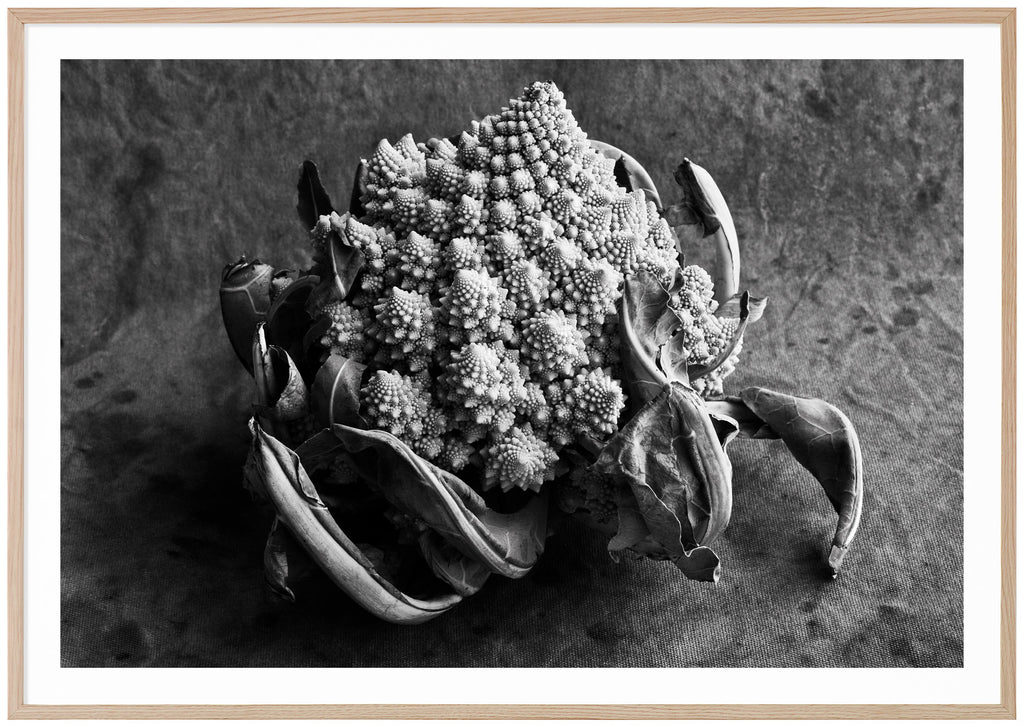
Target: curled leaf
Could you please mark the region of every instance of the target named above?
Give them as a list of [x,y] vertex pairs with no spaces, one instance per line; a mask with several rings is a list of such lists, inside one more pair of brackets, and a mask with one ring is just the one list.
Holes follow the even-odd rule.
[[274,593],[287,600],[294,603],[296,599],[292,586],[308,577],[314,567],[309,557],[282,523],[279,518],[275,517],[264,550],[264,573],[268,585]]
[[455,592],[464,597],[474,594],[480,590],[491,573],[486,564],[462,553],[451,544],[432,531],[427,531],[420,536],[419,543],[423,556],[434,574],[452,587]]
[[249,422],[254,437],[246,467],[246,480],[256,485],[273,504],[280,519],[307,553],[324,571],[334,583],[364,608],[383,620],[400,624],[417,624],[440,615],[462,600],[456,592],[420,599],[405,594],[378,573],[370,560],[345,534],[320,500],[298,454],[264,431],[256,420]]
[[490,571],[512,578],[522,577],[531,569],[543,551],[546,532],[547,496],[532,497],[522,509],[510,514],[499,513],[489,508],[475,491],[459,478],[435,466],[417,455],[401,440],[384,431],[360,429],[338,424],[329,430],[316,435],[298,448],[305,462],[318,458],[343,456],[363,481],[376,485],[381,494],[400,511],[421,521],[464,554],[485,564]]
[[678,275],[672,287],[667,290],[653,274],[642,271],[626,278],[623,297],[619,307],[620,333],[622,344],[622,359],[626,370],[633,401],[639,404],[648,401],[659,394],[665,384],[672,380],[688,383],[686,379],[675,378],[686,372],[673,366],[668,372],[657,365],[662,346],[669,341],[680,324],[679,318],[668,305],[671,296],[682,283]]
[[833,573],[837,573],[859,527],[863,504],[862,459],[858,436],[850,420],[836,407],[822,400],[801,398],[755,387],[742,390],[740,397],[753,413],[777,432],[796,460],[818,480],[838,515],[838,521],[828,561]]
[[317,372],[314,382],[311,396],[318,422],[323,427],[339,424],[361,427],[365,427],[366,423],[359,413],[360,401],[359,392],[366,365],[336,353],[330,355]]
[[714,416],[735,421],[742,436],[759,439],[781,438],[796,460],[818,480],[839,517],[828,558],[833,574],[837,574],[859,527],[863,504],[863,490],[862,459],[858,436],[850,420],[836,407],[822,400],[797,397],[757,387],[742,390],[739,397],[707,403]]
[[232,347],[250,375],[253,374],[251,352],[252,341],[257,325],[265,321],[270,308],[270,286],[275,273],[273,268],[256,260],[250,262],[243,256],[239,261],[224,268],[220,290],[220,298],[223,321]]
[[738,239],[732,217],[723,195],[707,170],[685,158],[676,171],[675,178],[683,193],[683,205],[702,226],[705,236],[715,236],[717,250],[717,264],[715,272],[715,299],[723,303],[738,293],[740,277],[740,260]]
[[266,422],[282,423],[300,419],[308,413],[309,405],[309,397],[307,388],[295,363],[285,350],[277,346],[267,344],[264,332],[264,327],[261,323],[253,340],[252,355],[254,370],[256,398],[255,409],[258,416]]
[[297,185],[298,201],[296,208],[301,221],[307,231],[313,228],[321,215],[329,215],[334,209],[329,196],[322,186],[317,166],[312,161],[306,160],[301,164],[300,175]]
[[[701,545],[712,542],[728,525],[732,502],[731,478],[732,470],[702,399],[686,386],[672,382],[651,400],[612,438],[592,468],[629,487],[635,500],[635,508],[663,557],[670,559],[690,578],[717,581],[720,571],[717,555]],[[619,513],[619,532],[613,540],[615,547],[630,547],[644,540],[628,504]],[[649,543],[645,548],[648,555],[654,552]]]

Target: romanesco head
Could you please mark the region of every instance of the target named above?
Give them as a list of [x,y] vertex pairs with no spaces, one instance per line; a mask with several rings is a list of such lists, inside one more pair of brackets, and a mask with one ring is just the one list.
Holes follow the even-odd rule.
[[[353,296],[325,312],[333,321],[325,339],[334,350],[362,357],[371,370],[361,398],[369,425],[403,436],[417,452],[452,472],[479,463],[487,488],[536,490],[552,478],[559,450],[579,438],[605,439],[615,432],[624,403],[616,310],[622,296],[624,277],[647,270],[668,284],[680,274],[673,232],[642,192],[623,189],[616,182],[613,162],[592,146],[554,83],[537,81],[498,112],[472,123],[459,136],[417,144],[408,134],[393,145],[384,139],[364,162],[359,195],[365,214],[357,220],[348,215],[330,222],[364,255],[365,263]],[[731,332],[730,323],[715,317],[710,279],[693,265],[682,272],[683,288],[672,303],[692,345],[690,361],[705,361],[717,353]]]

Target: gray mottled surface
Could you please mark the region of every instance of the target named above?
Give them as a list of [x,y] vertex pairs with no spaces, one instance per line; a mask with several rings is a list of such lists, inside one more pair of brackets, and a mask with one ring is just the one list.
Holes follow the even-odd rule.
[[[958,666],[962,664],[962,362],[962,65],[957,62],[342,62],[65,62],[62,68],[61,274],[62,662],[64,666]],[[733,522],[718,548],[725,574],[715,587],[686,581],[668,564],[609,560],[602,537],[571,524],[551,540],[539,566],[520,582],[493,577],[484,591],[436,621],[411,629],[377,623],[322,580],[307,585],[294,607],[274,601],[264,590],[260,561],[269,518],[241,489],[250,383],[222,334],[217,295],[221,267],[243,252],[283,266],[302,264],[306,241],[293,209],[298,163],[314,158],[336,200],[346,199],[356,163],[380,137],[447,135],[500,106],[532,80],[555,79],[589,136],[616,143],[648,167],[666,199],[675,195],[671,172],[684,154],[711,170],[731,205],[744,249],[744,286],[771,299],[765,318],[749,334],[744,364],[731,386],[754,384],[827,399],[844,409],[861,431],[867,493],[861,533],[838,582],[824,579],[820,562],[836,518],[817,486],[776,441],[733,444],[736,490]]]

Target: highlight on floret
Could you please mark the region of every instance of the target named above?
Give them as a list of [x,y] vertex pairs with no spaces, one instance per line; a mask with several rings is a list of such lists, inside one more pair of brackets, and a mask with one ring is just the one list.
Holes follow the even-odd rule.
[[458,136],[418,143],[408,134],[393,144],[384,139],[363,163],[358,192],[362,214],[323,217],[311,233],[315,253],[323,255],[325,237],[332,228],[363,255],[364,266],[347,300],[327,303],[320,314],[328,319],[320,344],[368,366],[360,403],[367,426],[391,432],[437,466],[456,473],[471,465],[480,467],[484,489],[537,491],[554,477],[560,450],[576,441],[603,442],[617,431],[627,403],[620,366],[617,310],[626,277],[648,272],[668,288],[679,278],[684,282],[672,301],[692,364],[708,363],[727,345],[736,325],[717,317],[710,276],[695,265],[681,270],[674,235],[653,201],[616,183],[615,162],[593,147],[553,82],[536,82],[500,112],[474,122]]

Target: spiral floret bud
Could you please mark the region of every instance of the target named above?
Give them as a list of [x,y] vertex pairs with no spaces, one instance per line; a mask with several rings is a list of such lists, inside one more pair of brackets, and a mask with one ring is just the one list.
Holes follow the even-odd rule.
[[625,404],[625,398],[620,383],[611,377],[606,371],[596,369],[585,373],[578,374],[574,379],[567,401],[572,411],[572,423],[577,434],[602,439],[616,431],[618,418]]
[[384,430],[402,439],[417,440],[422,436],[424,428],[424,419],[430,405],[429,396],[408,376],[404,376],[393,371],[382,371],[375,373],[360,391],[364,417],[371,428]]
[[535,264],[528,259],[514,261],[504,276],[504,286],[508,291],[509,300],[514,303],[516,317],[521,320],[542,312],[545,308],[544,303],[548,298],[552,283],[545,273]]
[[555,477],[555,467],[558,457],[553,448],[534,434],[531,425],[526,424],[522,427],[514,427],[503,436],[497,438],[487,451],[484,476],[484,489],[497,487],[506,492],[516,488],[524,490],[539,491],[543,483]]
[[607,261],[584,259],[572,272],[569,280],[565,286],[565,307],[576,314],[581,328],[589,329],[601,326],[608,315],[614,313],[617,301],[621,298],[622,275]]
[[441,300],[441,312],[443,320],[449,328],[449,339],[454,344],[497,339],[501,337],[504,320],[502,316],[507,291],[499,287],[496,281],[480,270],[461,269],[456,272],[451,285]]
[[502,357],[493,345],[471,343],[454,352],[451,363],[447,366],[441,380],[456,420],[499,427],[500,432],[512,425],[507,416],[512,400],[512,392],[502,366]]
[[359,362],[364,361],[365,334],[368,324],[368,317],[364,311],[356,308],[350,304],[342,301],[332,301],[324,306],[321,312],[330,322],[327,330],[320,339],[321,345],[330,349],[332,353],[336,353]]
[[417,371],[425,368],[436,345],[434,317],[434,309],[426,295],[393,287],[389,294],[374,307],[375,320],[366,332],[379,343],[377,358],[379,362],[406,361],[411,371]]
[[439,243],[434,239],[411,231],[406,239],[400,242],[397,250],[399,262],[398,270],[402,273],[402,289],[428,294],[432,289],[439,269]]
[[545,311],[526,320],[523,326],[522,343],[522,351],[528,363],[532,376],[542,381],[549,381],[559,376],[573,375],[578,367],[587,363],[587,356],[582,335],[574,321],[570,319],[561,311]]

